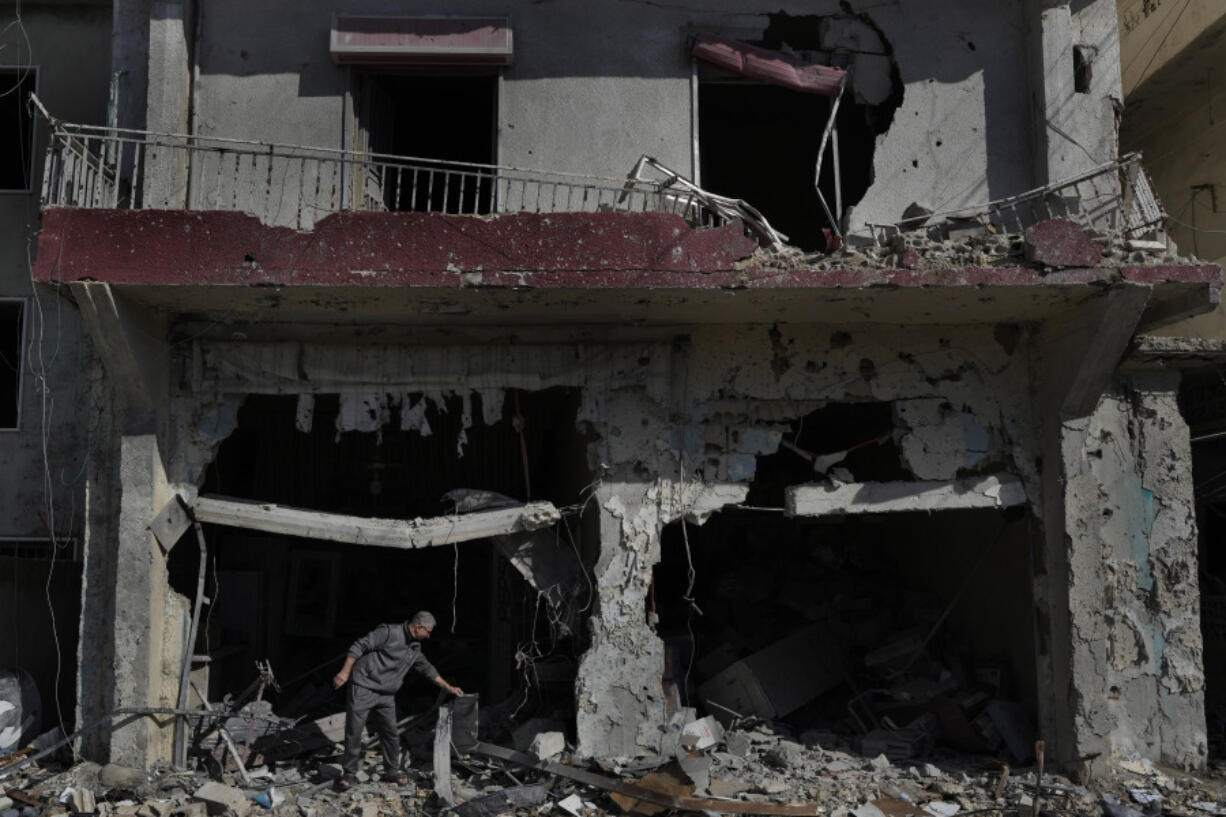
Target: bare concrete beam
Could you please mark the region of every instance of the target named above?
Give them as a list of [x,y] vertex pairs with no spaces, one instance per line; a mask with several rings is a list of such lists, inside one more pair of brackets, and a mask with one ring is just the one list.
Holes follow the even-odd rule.
[[1027,500],[1021,480],[1011,475],[992,475],[944,481],[910,481],[832,484],[828,483],[796,485],[785,490],[785,513],[789,516],[824,516],[829,515],[1002,508],[1025,504]]
[[1178,295],[1167,297],[1149,304],[1141,316],[1137,328],[1137,333],[1150,332],[1176,322],[1211,311],[1220,301],[1220,288],[1209,284],[1205,284],[1190,288]]
[[197,519],[202,522],[286,535],[352,544],[411,549],[436,546],[538,529],[552,525],[560,520],[560,514],[550,502],[536,502],[513,508],[504,508],[435,518],[406,520],[357,517],[234,499],[202,496],[189,503]]
[[127,407],[145,411],[152,410],[165,393],[165,380],[167,367],[166,318],[135,306],[115,291],[109,284],[97,282],[73,282],[68,285],[90,338],[102,360],[115,391]]
[[1151,296],[1151,286],[1122,284],[1113,287],[1086,308],[1077,309],[1059,319],[1044,323],[1039,335],[1041,404],[1043,416],[1065,420],[1085,416],[1092,412],[1114,376]]

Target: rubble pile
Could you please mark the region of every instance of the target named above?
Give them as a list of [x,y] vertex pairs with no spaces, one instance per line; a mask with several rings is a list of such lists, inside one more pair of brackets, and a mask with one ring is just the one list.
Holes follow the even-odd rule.
[[[1133,240],[1123,235],[1083,231],[1099,252],[1094,264],[1045,264],[1034,261],[1025,233],[996,233],[986,225],[974,221],[971,225],[939,230],[916,230],[895,233],[879,241],[847,241],[831,253],[806,252],[790,246],[760,249],[742,267],[797,270],[880,269],[904,269],[927,270],[962,268],[1010,267],[1034,263],[1044,267],[1134,264],[1189,264],[1198,262],[1180,255],[1165,242]],[[1073,224],[1059,218],[1053,221]]]
[[[794,804],[803,813],[833,817],[952,817],[959,814],[990,813],[1003,815],[1074,814],[1132,817],[1226,814],[1226,780],[1217,772],[1197,776],[1160,768],[1143,759],[1119,761],[1109,773],[1082,784],[1038,768],[1010,769],[1009,765],[966,756],[944,755],[922,763],[893,763],[883,755],[872,757],[780,737],[765,723],[730,729],[709,746],[682,754],[677,760],[645,772],[622,769],[618,779],[665,797],[702,797],[710,812],[771,813],[772,804]],[[667,810],[664,806],[551,773],[559,768],[581,777],[581,760],[565,753],[568,765],[540,769],[494,760],[476,753],[454,758],[451,782],[458,803],[449,807],[435,793],[429,768],[411,770],[407,785],[376,782],[364,771],[351,791],[335,793],[330,786],[340,767],[315,760],[258,768],[244,784],[237,772],[205,773],[159,768],[150,772],[83,761],[60,771],[33,765],[3,783],[0,817],[53,817],[91,814],[100,817],[254,817],[266,813],[283,817],[368,817],[453,811],[461,817],[493,817],[498,814],[586,817],[627,812],[648,815]],[[373,771],[376,756],[369,754],[368,767]]]

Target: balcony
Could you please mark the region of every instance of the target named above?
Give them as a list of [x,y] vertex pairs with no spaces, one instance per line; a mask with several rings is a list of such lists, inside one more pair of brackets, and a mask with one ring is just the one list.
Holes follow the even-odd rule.
[[51,127],[42,183],[42,207],[139,210],[235,211],[255,216],[265,225],[309,230],[324,217],[337,212],[406,212],[477,216],[525,213],[666,213],[679,215],[695,228],[719,227],[739,219],[764,245],[777,245],[783,240],[754,208],[741,201],[708,193],[645,155],[626,178],[617,178],[213,137],[177,135],[60,122],[43,111]]

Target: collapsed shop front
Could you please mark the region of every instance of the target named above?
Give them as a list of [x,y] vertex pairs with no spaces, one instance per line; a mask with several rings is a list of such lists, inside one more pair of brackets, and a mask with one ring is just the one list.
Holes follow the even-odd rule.
[[[229,267],[201,267],[194,283],[156,284],[152,271],[85,261],[86,244],[65,239],[75,277],[69,285],[108,371],[94,398],[106,451],[91,467],[79,681],[80,721],[126,706],[176,705],[184,653],[205,657],[209,698],[250,686],[256,661],[270,661],[280,679],[318,688],[346,641],[372,625],[427,606],[440,618],[439,639],[426,646],[463,687],[481,691],[490,724],[560,723],[580,755],[611,760],[669,753],[688,718],[756,715],[815,736],[833,732],[897,751],[932,740],[1025,754],[1029,734],[1046,739],[1050,758],[1085,762],[1133,752],[1195,766],[1204,760],[1204,723],[1196,590],[1182,579],[1196,556],[1189,473],[1177,466],[1186,439],[1170,375],[1117,370],[1136,331],[1202,308],[1214,298],[1217,270],[1186,267],[1033,270],[729,269],[728,257],[710,258],[711,274],[689,252],[719,253],[703,244],[651,256],[681,260],[646,286],[639,256],[579,274],[564,262],[538,273],[405,269],[378,275],[304,272],[294,286],[255,286]],[[92,737],[92,753],[139,765],[173,754],[169,725],[144,719]],[[161,542],[149,530],[160,511],[180,500],[202,520],[207,549],[203,592],[195,544]],[[750,708],[716,683],[766,668],[785,685],[807,677],[786,704]],[[808,636],[809,665],[775,666],[765,659]],[[301,714],[336,710],[325,687]],[[406,711],[426,703],[427,691],[405,688]],[[196,640],[189,637],[197,599],[204,598]]]
[[[254,661],[269,661],[286,688],[274,704],[297,716],[338,709],[325,683],[348,643],[375,623],[431,608],[440,619],[439,637],[428,646],[438,666],[514,727],[534,716],[560,721],[583,753],[598,757],[639,756],[666,750],[679,708],[726,719],[740,704],[711,690],[722,672],[796,633],[820,631],[831,645],[825,678],[799,678],[784,664],[776,681],[801,687],[790,710],[737,712],[779,718],[804,708],[804,728],[844,731],[880,725],[874,702],[849,721],[846,703],[866,690],[860,669],[911,677],[949,651],[960,663],[930,680],[949,693],[974,693],[986,677],[997,693],[974,701],[1008,700],[1032,731],[1037,707],[1029,565],[1039,536],[1026,508],[1027,461],[1014,455],[1034,444],[1026,390],[1027,342],[1000,344],[991,328],[845,331],[825,326],[744,326],[653,332],[636,342],[491,345],[378,346],[195,339],[170,361],[172,394],[167,413],[166,495],[304,509],[338,519],[463,520],[474,508],[531,502],[552,504],[558,521],[522,536],[548,542],[536,567],[510,559],[498,536],[439,544],[371,547],[201,515],[207,547],[203,612],[195,645],[198,680],[212,700],[243,690],[255,676]],[[167,644],[185,636],[200,568],[199,550],[188,540],[169,549],[161,575]],[[408,687],[403,704],[407,712],[428,707],[433,690]],[[174,695],[173,650],[164,649],[163,697]],[[875,663],[870,653],[883,648],[898,654]]]

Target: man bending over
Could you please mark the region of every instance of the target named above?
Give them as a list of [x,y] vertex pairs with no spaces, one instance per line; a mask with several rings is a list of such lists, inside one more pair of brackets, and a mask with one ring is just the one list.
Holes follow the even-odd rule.
[[351,680],[347,698],[343,776],[335,782],[337,791],[347,790],[356,782],[363,730],[369,717],[380,740],[384,767],[383,780],[403,785],[408,782],[407,776],[399,767],[399,738],[394,696],[400,688],[408,671],[412,669],[452,695],[461,696],[463,691],[445,681],[422,654],[420,642],[429,638],[436,624],[434,615],[421,610],[405,623],[382,624],[353,643],[342,667],[333,680],[334,687],[338,689]]

